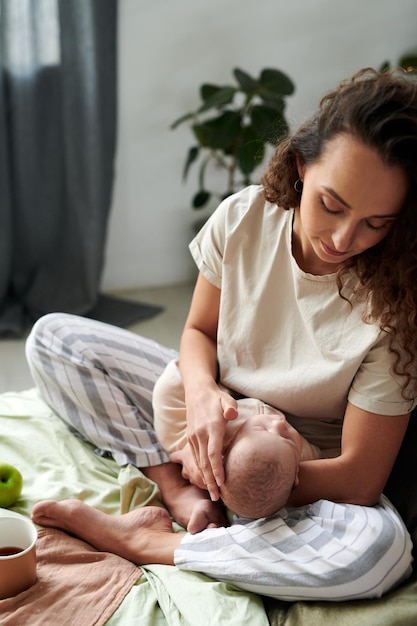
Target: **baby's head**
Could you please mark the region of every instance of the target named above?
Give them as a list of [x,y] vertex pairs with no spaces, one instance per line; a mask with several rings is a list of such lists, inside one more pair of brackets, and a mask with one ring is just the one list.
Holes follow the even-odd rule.
[[298,471],[302,447],[302,441],[298,432],[288,423],[283,415],[261,414],[248,418],[242,425],[233,438],[224,454],[225,481],[220,490],[222,499],[227,508],[240,516],[253,519],[273,515],[285,505],[292,490],[298,481]]

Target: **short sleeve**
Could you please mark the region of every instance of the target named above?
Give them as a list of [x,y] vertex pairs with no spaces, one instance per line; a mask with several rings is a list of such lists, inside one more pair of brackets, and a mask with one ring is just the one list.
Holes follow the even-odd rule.
[[217,287],[221,289],[222,277],[222,267],[225,237],[225,215],[227,207],[225,202],[219,205],[219,206],[189,245],[190,251],[199,270],[208,281]]
[[257,200],[264,202],[262,186],[253,185],[243,189],[223,200],[190,244],[189,249],[199,270],[209,282],[221,289],[222,283],[224,254],[229,237],[239,225],[241,221]]
[[359,408],[373,413],[390,416],[406,414],[412,410],[417,404],[417,398],[404,399],[401,387],[404,379],[394,374],[392,370],[392,357],[388,349],[389,336],[385,335],[380,340],[367,354],[353,380],[348,398],[351,403]]

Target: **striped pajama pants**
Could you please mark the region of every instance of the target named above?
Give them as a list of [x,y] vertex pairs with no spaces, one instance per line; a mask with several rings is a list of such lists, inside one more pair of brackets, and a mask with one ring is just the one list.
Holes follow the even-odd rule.
[[[255,520],[235,518],[230,527],[209,529],[195,535],[186,534],[175,552],[175,564],[182,569],[201,572],[216,579],[234,584],[242,589],[284,600],[342,600],[379,597],[410,575],[412,543],[404,524],[387,499],[383,495],[378,505],[372,507],[338,504],[323,500],[301,507],[287,507],[271,518]],[[63,314],[48,314],[36,323],[27,341],[27,358],[34,380],[45,400],[73,431],[102,451],[108,451],[120,465],[131,463],[140,468],[167,462],[167,455],[158,442],[153,427],[152,404],[152,388],[168,361],[177,357],[176,351],[164,347],[151,340],[122,329],[84,318]]]

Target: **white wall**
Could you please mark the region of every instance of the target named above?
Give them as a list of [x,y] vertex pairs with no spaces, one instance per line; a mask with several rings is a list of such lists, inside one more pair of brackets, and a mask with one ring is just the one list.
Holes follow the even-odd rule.
[[264,67],[274,67],[287,72],[296,84],[296,94],[288,101],[287,118],[295,126],[314,110],[321,94],[360,68],[366,66],[378,67],[386,60],[395,63],[402,54],[416,47],[417,0],[258,0],[254,3],[237,0],[119,0],[119,112],[116,175],[102,289],[111,289],[172,284],[186,280],[191,276],[193,267],[187,246],[192,235],[191,224],[198,215],[190,207],[190,199],[198,186],[192,175],[186,185],[182,185],[181,176],[185,153],[193,141],[186,124],[175,131],[169,130],[170,122],[198,105],[198,87],[203,82],[230,83],[232,69],[237,66],[256,76]]

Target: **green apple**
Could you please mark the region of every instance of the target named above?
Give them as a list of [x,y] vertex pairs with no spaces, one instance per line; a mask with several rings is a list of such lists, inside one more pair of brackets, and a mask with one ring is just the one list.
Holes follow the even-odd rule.
[[14,504],[21,494],[23,481],[20,471],[12,465],[5,463],[0,463],[0,507],[6,508]]

